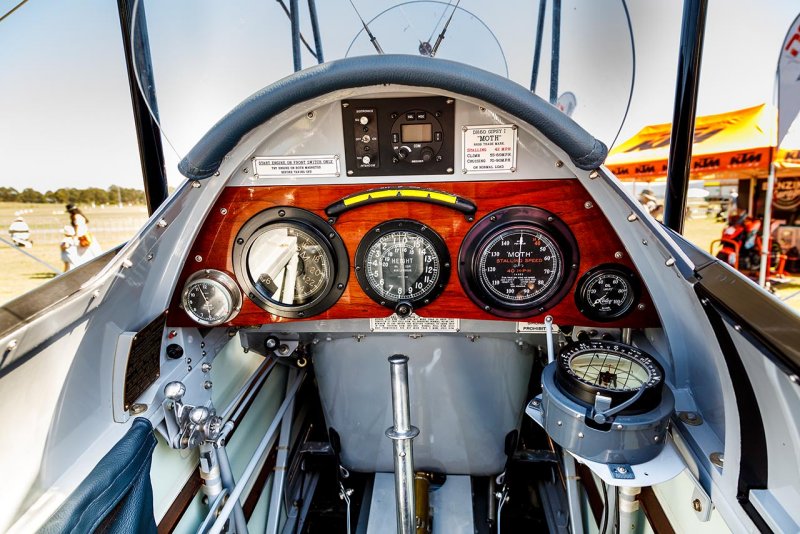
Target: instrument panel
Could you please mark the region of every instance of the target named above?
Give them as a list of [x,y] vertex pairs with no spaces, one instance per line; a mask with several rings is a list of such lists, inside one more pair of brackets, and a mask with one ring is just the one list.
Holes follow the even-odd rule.
[[[308,319],[323,320],[386,317],[394,312],[401,316],[413,313],[423,317],[541,322],[546,314],[552,315],[557,324],[642,327],[659,325],[652,302],[615,232],[577,179],[540,180],[510,182],[488,181],[417,184],[414,189],[390,184],[307,185],[260,187],[228,187],[223,191],[197,237],[180,280],[179,288],[209,272],[220,272],[235,280],[242,293],[240,306],[227,304],[230,314],[212,310],[185,309],[179,291],[173,298],[170,322],[176,326],[208,325],[211,316],[216,324],[247,326]],[[194,297],[200,308],[208,304]]]

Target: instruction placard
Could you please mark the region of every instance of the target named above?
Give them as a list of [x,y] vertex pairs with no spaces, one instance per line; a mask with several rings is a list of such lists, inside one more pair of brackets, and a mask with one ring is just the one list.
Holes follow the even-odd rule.
[[376,318],[370,319],[370,327],[371,331],[380,332],[456,332],[460,331],[460,319],[438,318],[424,318],[413,313],[407,317],[402,318],[395,314],[385,318]]
[[462,155],[463,161],[462,168],[464,173],[479,173],[512,172],[516,170],[517,137],[517,125],[488,125],[486,126],[466,126],[462,129],[463,146]]
[[[543,334],[547,331],[545,323],[517,322],[516,331],[518,333],[532,333]],[[560,332],[559,327],[555,324],[552,325],[553,333],[556,334]]]
[[339,155],[312,155],[310,156],[282,156],[256,157],[253,162],[255,177],[260,178],[294,177],[313,176],[340,176]]

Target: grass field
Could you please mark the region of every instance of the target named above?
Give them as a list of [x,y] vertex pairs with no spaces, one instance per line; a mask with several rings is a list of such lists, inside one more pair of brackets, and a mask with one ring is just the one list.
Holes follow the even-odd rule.
[[[64,205],[44,204],[0,203],[0,236],[9,241],[7,227],[18,213],[23,217],[31,229],[33,247],[21,249],[35,256],[60,273],[63,267],[60,257],[59,243],[63,237],[62,227],[69,223],[69,216],[64,210]],[[130,206],[80,207],[89,220],[90,231],[104,250],[112,247],[129,239],[144,223],[148,217],[146,207],[142,205]],[[35,260],[24,255],[18,250],[0,242],[0,305],[29,291],[55,277],[57,273]]]
[[[25,249],[60,272],[62,267],[59,246],[62,236],[62,227],[70,221],[62,205],[0,203],[0,236],[8,237],[5,230],[18,212],[25,211],[22,215],[32,230],[33,247]],[[45,266],[0,242],[0,305],[52,279],[57,274]],[[146,206],[127,206],[123,207],[80,207],[89,218],[91,231],[105,250],[129,239],[147,220]],[[684,234],[692,242],[707,251],[712,240],[719,238],[724,227],[723,223],[716,222],[711,218],[695,218],[687,220]],[[776,295],[800,313],[800,277],[795,277],[791,282],[776,290]]]

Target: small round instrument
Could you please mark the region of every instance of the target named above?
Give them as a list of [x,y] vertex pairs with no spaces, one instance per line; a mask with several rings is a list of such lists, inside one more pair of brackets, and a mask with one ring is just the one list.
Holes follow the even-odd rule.
[[181,298],[181,305],[191,319],[199,324],[207,326],[215,326],[231,320],[241,310],[242,296],[241,291],[233,279],[221,271],[206,269],[192,274],[185,284]]
[[639,299],[640,292],[638,280],[631,270],[621,265],[611,264],[604,264],[590,270],[580,278],[575,295],[575,300],[579,310],[587,317],[599,321],[611,321],[622,317],[630,313]]
[[405,219],[384,222],[370,230],[361,241],[355,254],[356,276],[360,286],[370,298],[382,305],[394,309],[401,315],[408,315],[412,310],[428,304],[444,290],[450,274],[450,256],[444,240],[433,230],[419,222]]

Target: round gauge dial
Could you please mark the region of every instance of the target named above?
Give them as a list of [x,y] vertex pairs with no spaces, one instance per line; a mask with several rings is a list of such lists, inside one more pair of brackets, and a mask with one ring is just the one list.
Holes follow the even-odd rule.
[[233,318],[239,311],[241,307],[241,292],[235,282],[225,273],[210,269],[194,273],[187,281],[182,292],[181,303],[184,310],[197,323],[208,326],[215,326],[226,322]]
[[344,290],[348,275],[347,252],[341,240],[331,226],[314,214],[297,208],[284,207],[266,210],[258,214],[243,225],[237,235],[233,250],[233,261],[235,274],[251,300],[264,309],[279,316],[293,318],[310,316],[325,310],[334,304]]
[[450,256],[443,239],[435,232],[421,223],[410,220],[393,220],[373,228],[359,244],[356,254],[356,274],[360,285],[367,295],[380,304],[392,308],[397,308],[400,303],[410,306],[405,313],[430,303],[443,290],[449,277],[450,267]]
[[633,308],[639,297],[639,283],[634,273],[627,268],[620,265],[602,265],[589,271],[581,277],[578,283],[578,288],[575,294],[576,303],[580,311],[589,318],[599,321],[611,321],[627,315]]
[[263,297],[280,304],[291,306],[301,306],[313,301],[328,289],[332,278],[332,257],[329,249],[311,229],[302,227],[294,223],[275,223],[264,228],[253,241],[247,255],[247,267],[255,283],[255,287]]
[[465,238],[459,254],[459,276],[467,295],[484,310],[501,317],[520,318],[543,312],[560,301],[574,281],[579,260],[577,245],[568,227],[553,214],[543,209],[526,206],[518,206],[498,210],[485,217],[472,228]]
[[642,411],[651,409],[660,402],[664,373],[657,361],[645,352],[625,344],[599,340],[574,343],[564,348],[559,355],[557,362],[556,379],[567,394],[594,407],[598,393],[611,399],[609,407],[614,407],[634,397],[640,390],[645,389],[640,397],[627,411]]
[[546,298],[558,288],[558,282],[563,274],[563,261],[561,252],[551,237],[538,228],[527,225],[509,227],[489,238],[480,251],[478,269],[481,285],[498,300],[513,305],[524,305],[539,302]]

